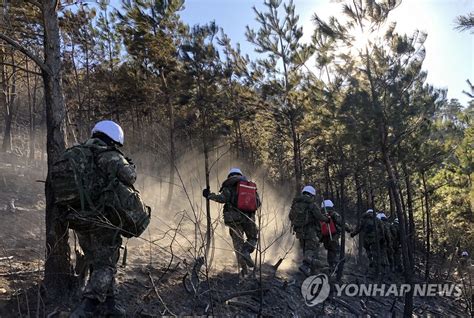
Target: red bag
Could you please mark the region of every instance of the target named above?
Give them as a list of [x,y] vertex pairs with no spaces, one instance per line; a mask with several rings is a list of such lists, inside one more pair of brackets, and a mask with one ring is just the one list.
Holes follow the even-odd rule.
[[336,227],[334,221],[329,216],[329,224],[325,222],[321,221],[320,222],[321,226],[321,230],[322,236],[329,236],[329,232],[332,235],[336,234]]
[[255,183],[248,181],[240,180],[237,185],[237,207],[240,211],[247,212],[255,212],[257,209],[257,188]]

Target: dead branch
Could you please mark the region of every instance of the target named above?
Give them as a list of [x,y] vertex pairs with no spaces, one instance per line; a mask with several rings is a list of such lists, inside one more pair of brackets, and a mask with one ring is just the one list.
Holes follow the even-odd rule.
[[334,302],[344,307],[349,310],[349,311],[357,316],[363,315],[362,314],[359,310],[348,304],[348,303],[341,299],[337,298],[333,298],[329,301]]
[[152,276],[150,272],[148,272],[148,275],[152,284],[153,288],[154,291],[157,297],[161,302],[166,310],[167,310],[169,314],[175,317],[177,316],[167,307],[165,302],[164,301],[161,297],[157,289],[154,281]]
[[2,33],[0,33],[0,38],[9,44],[29,58],[35,62],[42,71],[48,74],[52,74],[50,69],[38,56],[22,45],[13,39],[6,35]]
[[242,296],[253,295],[260,292],[261,291],[266,292],[270,290],[267,288],[264,289],[246,290],[233,293],[230,294],[226,296],[222,297],[217,296],[213,296],[214,299],[218,302],[223,303],[228,301],[234,298]]
[[253,312],[256,313],[260,312],[259,311],[259,308],[256,306],[252,305],[248,303],[237,301],[230,301],[226,304],[233,306],[240,307],[248,309]]
[[35,270],[33,271],[22,271],[6,273],[2,273],[1,272],[0,277],[2,277],[17,275],[23,275],[27,274],[40,273],[44,272],[44,270]]

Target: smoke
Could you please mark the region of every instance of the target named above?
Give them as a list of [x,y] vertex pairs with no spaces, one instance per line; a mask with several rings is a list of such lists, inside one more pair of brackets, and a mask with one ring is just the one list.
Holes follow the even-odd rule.
[[[202,195],[202,190],[205,186],[204,155],[196,150],[190,150],[176,161],[176,165],[172,199],[168,202],[169,178],[169,166],[163,165],[163,171],[139,171],[137,185],[145,202],[152,208],[152,221],[146,233],[142,235],[146,240],[133,240],[130,245],[139,247],[141,257],[150,257],[146,261],[163,261],[163,258],[169,260],[173,254],[176,258],[191,261],[204,254],[206,222],[205,200]],[[284,188],[275,188],[263,168],[255,168],[243,161],[235,158],[228,149],[218,149],[209,155],[211,192],[218,192],[231,167],[239,167],[249,180],[256,182],[263,206],[257,211],[256,220],[260,235],[259,250],[263,263],[274,264],[283,259],[279,270],[296,269],[302,258],[299,242],[291,232],[288,216],[294,192],[291,180]],[[234,267],[237,271],[237,264],[228,227],[224,226],[222,210],[224,205],[211,201],[211,214],[213,230],[213,267],[219,269]],[[355,241],[346,235],[346,256],[353,255],[356,250]],[[320,259],[324,260],[326,256],[325,249],[320,245]],[[151,253],[150,241],[153,242],[154,255],[146,255]],[[161,175],[166,177],[156,177],[152,175]]]
[[[152,208],[152,220],[147,233],[142,234],[147,241],[134,241],[133,245],[141,245],[145,249],[150,240],[161,247],[164,253],[170,255],[169,245],[173,245],[173,253],[182,258],[192,259],[202,255],[205,242],[206,222],[205,200],[202,196],[202,190],[205,186],[204,155],[196,151],[190,151],[177,160],[173,188],[173,194],[171,202],[167,201],[169,184],[169,179],[153,177],[151,173],[139,170],[137,185],[145,202]],[[233,157],[228,150],[217,150],[209,155],[211,192],[218,192],[231,167],[239,167],[249,180],[256,182],[262,203],[261,209],[257,212],[256,221],[260,231],[260,248],[263,263],[275,264],[280,258],[286,258],[280,268],[290,266],[291,261],[296,258],[299,249],[294,237],[291,233],[288,217],[293,191],[289,181],[287,188],[275,189],[263,169],[255,169],[244,162]],[[236,262],[228,227],[223,224],[222,205],[211,201],[211,215],[213,227],[214,264],[217,268],[236,266]],[[154,171],[154,174],[169,175],[169,168],[165,166],[163,173]]]

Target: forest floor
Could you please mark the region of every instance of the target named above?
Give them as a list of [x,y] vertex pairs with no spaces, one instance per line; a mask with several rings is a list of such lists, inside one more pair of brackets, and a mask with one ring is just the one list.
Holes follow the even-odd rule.
[[[167,250],[136,240],[128,246],[127,264],[119,266],[117,280],[119,304],[127,310],[127,317],[155,317],[170,315],[255,316],[259,314],[266,316],[302,317],[311,316],[403,316],[404,297],[363,297],[335,296],[336,291],[334,287],[326,301],[313,307],[307,306],[301,293],[301,286],[305,277],[294,268],[274,271],[272,265],[264,264],[256,272],[254,277],[239,281],[233,262],[217,264],[206,280],[204,272],[199,273],[200,282],[195,281],[195,288],[188,284],[193,260],[170,256]],[[78,300],[78,293],[68,302],[58,304],[44,299],[41,284],[44,255],[44,184],[36,181],[44,180],[44,173],[41,169],[27,170],[16,164],[0,163],[0,317],[66,317]],[[414,316],[448,316],[467,317],[465,297],[435,297],[414,297]],[[403,277],[391,273],[378,278],[368,272],[350,256],[345,265],[342,283],[403,283]],[[15,212],[8,208],[11,199],[15,199]],[[421,281],[421,277],[415,274],[415,281]]]

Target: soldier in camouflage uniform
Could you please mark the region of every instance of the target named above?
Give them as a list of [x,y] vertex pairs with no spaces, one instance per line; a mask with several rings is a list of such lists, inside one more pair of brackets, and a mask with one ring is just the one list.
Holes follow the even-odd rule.
[[321,241],[326,249],[327,251],[327,261],[330,268],[334,269],[337,264],[337,256],[340,250],[339,243],[342,231],[351,232],[350,228],[347,224],[343,224],[341,216],[334,210],[334,203],[330,200],[324,200],[321,204],[322,212],[328,217],[333,220],[336,229],[336,233],[332,234],[331,236],[327,235],[321,237]]
[[377,217],[381,222],[383,232],[381,236],[379,237],[380,241],[380,248],[382,256],[381,258],[381,262],[383,273],[390,269],[390,267],[393,262],[393,253],[392,244],[391,226],[388,219],[383,211],[377,213]]
[[363,232],[363,245],[369,260],[369,266],[374,267],[376,263],[377,257],[376,236],[381,237],[383,233],[383,229],[379,219],[374,217],[374,213],[372,209],[368,209],[364,214],[362,218],[361,222],[355,230],[351,233],[351,237],[355,236],[362,232]]
[[[224,222],[229,228],[229,232],[232,239],[234,251],[236,255],[240,273],[243,277],[248,274],[248,267],[254,267],[254,263],[250,254],[254,252],[257,243],[258,231],[255,221],[255,212],[248,212],[240,211],[237,207],[237,185],[239,181],[247,181],[246,177],[242,175],[241,169],[233,168],[229,171],[227,179],[223,183],[220,189],[219,194],[213,193],[208,189],[203,189],[203,196],[208,199],[216,202],[224,204],[223,210]],[[257,208],[260,207],[261,203],[257,192]]]
[[[117,264],[119,257],[119,251],[122,241],[119,229],[104,227],[98,225],[85,230],[76,230],[80,245],[84,253],[83,262],[83,268],[90,271],[90,276],[82,295],[83,299],[80,304],[71,315],[71,317],[94,317],[98,316],[115,317],[125,317],[125,311],[116,304],[115,297],[115,275],[117,271]],[[120,151],[114,149],[123,145],[123,132],[120,126],[110,121],[100,121],[92,131],[92,137],[85,144],[100,149],[112,149],[104,152],[99,152],[96,159],[97,166],[104,174],[108,180],[116,179],[125,186],[132,186],[137,178],[134,164],[128,159],[124,157]]]
[[390,228],[391,235],[392,239],[392,249],[393,255],[391,259],[392,259],[392,263],[390,265],[393,272],[402,272],[401,257],[400,247],[401,245],[399,227],[399,223],[398,218],[395,218],[393,222],[391,223]]
[[305,186],[300,194],[293,199],[289,217],[292,228],[303,250],[303,263],[299,266],[299,270],[307,276],[312,274],[317,264],[318,250],[321,233],[321,228],[320,221],[327,222],[329,221],[328,217],[324,216],[321,212],[315,201],[316,190],[311,186]]

